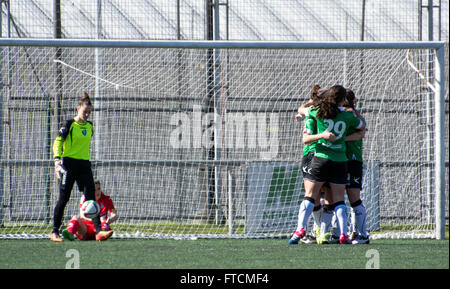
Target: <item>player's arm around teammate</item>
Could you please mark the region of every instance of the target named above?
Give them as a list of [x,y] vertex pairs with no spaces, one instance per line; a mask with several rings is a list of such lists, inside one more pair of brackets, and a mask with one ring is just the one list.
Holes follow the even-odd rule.
[[314,106],[314,104],[318,102],[320,98],[320,94],[324,92],[325,90],[318,85],[316,84],[311,88],[311,92],[309,100],[305,103],[302,104],[297,110],[297,116],[296,114],[295,119],[298,123],[299,120],[304,119],[308,109],[310,106]]

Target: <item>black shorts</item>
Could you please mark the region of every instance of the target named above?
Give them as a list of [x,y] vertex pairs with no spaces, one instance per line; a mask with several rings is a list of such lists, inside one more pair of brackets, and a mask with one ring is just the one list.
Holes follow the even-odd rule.
[[91,167],[91,162],[88,160],[81,160],[65,157],[62,159],[62,163],[65,168],[67,172],[64,178],[64,182],[60,182],[60,194],[64,195],[68,199],[70,195],[75,182],[76,182],[78,187],[79,191],[83,192],[87,200],[95,200],[95,188],[94,179]]
[[306,155],[303,156],[301,162],[301,166],[303,177],[304,178],[308,178],[309,174],[311,161],[314,156],[314,153],[311,152]]
[[310,168],[309,175],[305,178],[311,181],[316,182],[329,182],[330,184],[347,185],[347,162],[337,162],[327,159],[315,156],[314,156],[310,164]]
[[363,175],[363,163],[361,162],[352,160],[347,162],[348,172],[348,177],[347,188],[353,188],[362,189]]

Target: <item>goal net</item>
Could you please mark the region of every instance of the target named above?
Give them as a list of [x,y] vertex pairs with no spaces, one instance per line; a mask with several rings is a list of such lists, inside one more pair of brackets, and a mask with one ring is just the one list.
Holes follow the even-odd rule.
[[[436,237],[436,230],[442,226],[443,169],[440,154],[443,154],[439,131],[444,135],[442,116],[438,116],[443,96],[439,80],[441,66],[436,43],[379,47],[330,44],[264,43],[230,42],[230,48],[220,42],[173,42],[166,47],[159,42],[121,42],[82,41],[71,47],[70,41],[55,42],[43,40],[30,43],[1,42],[1,97],[0,238],[46,238],[51,231],[53,211],[58,195],[53,163],[52,146],[61,122],[75,117],[78,101],[85,90],[91,95],[94,107],[90,120],[94,123],[94,136],[90,147],[94,176],[99,179],[103,190],[114,202],[119,218],[112,226],[116,238],[238,238],[287,237],[296,227],[298,207],[304,196],[300,163],[303,148],[302,139],[303,121],[295,122],[297,107],[308,100],[311,87],[315,84],[325,87],[340,84],[353,89],[361,104],[360,111],[367,121],[368,131],[363,141],[364,175],[362,198],[366,207],[368,229],[373,237]],[[77,213],[81,194],[75,184],[65,212],[63,225]]]

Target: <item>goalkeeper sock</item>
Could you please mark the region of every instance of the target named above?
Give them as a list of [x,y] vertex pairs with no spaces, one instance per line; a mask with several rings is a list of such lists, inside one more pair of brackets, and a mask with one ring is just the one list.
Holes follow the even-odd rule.
[[347,235],[347,212],[345,203],[343,201],[341,202],[337,202],[335,205],[335,211],[338,224],[340,231],[341,234],[343,234]]
[[72,220],[68,223],[67,227],[67,231],[68,231],[73,234],[76,234],[77,230],[78,232],[79,224],[77,220]]
[[351,204],[352,216],[354,215],[355,228],[358,233],[365,237],[367,236],[366,227],[366,210],[361,200],[359,200]]
[[297,230],[295,231],[300,231],[301,227],[302,228],[306,231],[306,225],[309,218],[314,208],[314,199],[307,197],[306,196],[300,205],[298,216],[298,221]]

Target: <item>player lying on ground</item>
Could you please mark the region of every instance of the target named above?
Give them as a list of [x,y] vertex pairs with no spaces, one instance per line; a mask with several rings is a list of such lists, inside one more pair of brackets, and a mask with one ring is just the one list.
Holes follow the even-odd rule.
[[[86,200],[83,194],[80,200],[80,216],[73,216],[72,220],[68,224],[66,229],[62,233],[65,239],[72,241],[76,239],[85,240],[96,240],[96,232],[95,227],[91,219],[84,217],[81,208],[81,206]],[[113,232],[110,228],[110,226],[118,217],[117,212],[111,199],[111,198],[103,193],[99,181],[95,179],[95,200],[98,204],[100,208],[100,213],[99,213],[101,224],[101,228],[106,231],[111,232],[106,239],[110,237]]]

